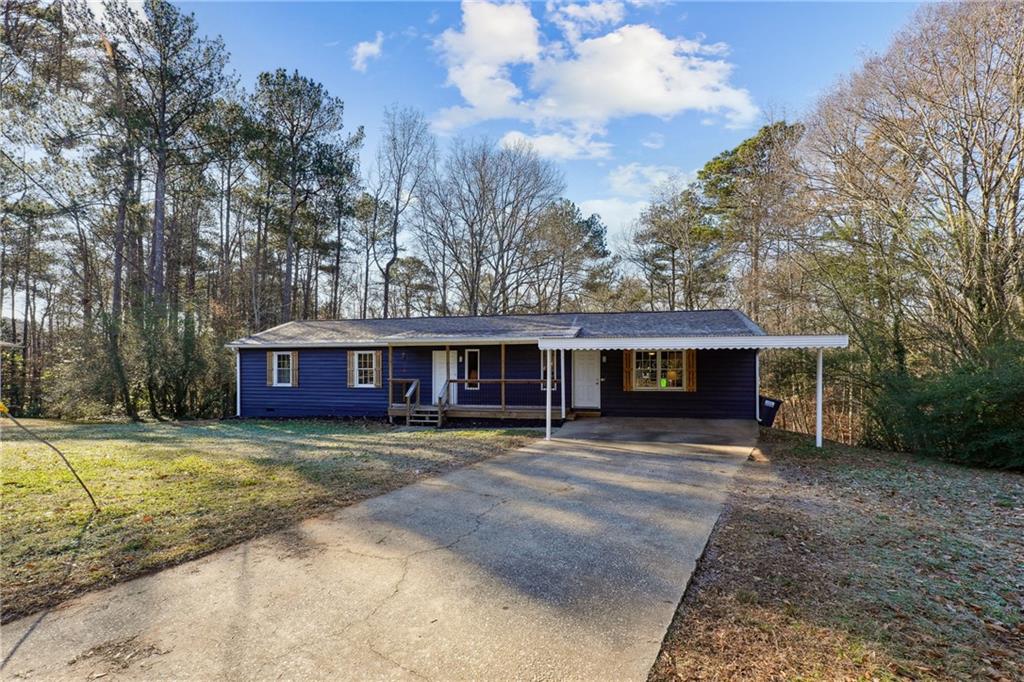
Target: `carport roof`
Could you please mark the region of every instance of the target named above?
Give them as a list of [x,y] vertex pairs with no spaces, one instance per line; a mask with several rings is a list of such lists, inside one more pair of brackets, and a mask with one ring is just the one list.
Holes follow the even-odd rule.
[[714,347],[759,348],[785,337],[772,337],[738,309],[717,310],[604,313],[563,313],[518,315],[399,318],[380,320],[309,320],[289,322],[232,342],[227,346],[237,348],[274,348],[491,343],[539,343],[542,348],[668,348],[671,344],[688,343],[679,347]]

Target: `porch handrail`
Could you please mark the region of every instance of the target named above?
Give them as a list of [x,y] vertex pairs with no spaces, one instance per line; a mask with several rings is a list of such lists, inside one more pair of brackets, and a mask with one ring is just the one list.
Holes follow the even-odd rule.
[[[487,383],[496,384],[500,383],[511,384],[546,384],[546,379],[542,378],[511,379],[489,378],[474,378],[472,379],[463,378],[459,379],[451,379],[446,383],[457,384],[467,384]],[[552,378],[552,384],[557,385],[560,380]]]
[[[477,378],[473,379],[459,378],[453,378],[446,381],[444,387],[437,394],[437,398],[447,394],[444,388],[448,388],[452,385],[484,384],[527,385],[539,385],[543,388],[546,384],[546,380],[542,378],[518,378],[514,379],[510,378],[503,379],[497,378]],[[394,377],[389,382],[396,384],[404,384],[410,387],[405,391],[406,395],[415,389],[417,395],[416,402],[419,402],[420,379],[414,379]],[[561,381],[556,378],[552,378],[552,389],[557,389]]]
[[[528,379],[501,379],[487,378],[467,379],[463,378],[461,379],[451,379],[446,382],[446,388],[448,384],[461,385],[495,384],[504,385],[539,385],[542,390],[546,387],[547,380],[542,378]],[[553,378],[551,383],[552,385],[552,390],[558,390],[560,381]]]
[[413,379],[410,384],[409,388],[405,393],[405,398],[408,402],[414,395],[418,395],[419,383],[419,379]]
[[[404,393],[408,392],[408,387],[414,386],[417,387],[417,402],[418,400],[418,388],[421,380],[413,378],[392,377],[387,380],[390,387],[388,396],[389,400],[389,404],[400,404],[404,399]],[[397,386],[403,387],[398,400],[394,400],[394,387]]]
[[450,401],[450,385],[454,380],[450,379],[445,381],[444,385],[437,394],[438,404],[439,409],[444,409]]
[[450,385],[452,382],[457,380],[447,379],[438,395],[438,426],[442,425],[445,418],[445,414],[450,402]]
[[[450,389],[451,385],[481,384],[502,384],[519,385],[540,384],[542,390],[547,382],[543,379],[486,379],[482,378],[474,379],[447,379],[442,388],[438,393],[438,403],[439,407],[447,407],[450,403]],[[558,380],[552,380],[552,389],[557,389],[558,384]]]
[[419,408],[419,379],[413,379],[410,384],[404,395],[406,410],[406,416],[407,424],[411,417],[413,410]]

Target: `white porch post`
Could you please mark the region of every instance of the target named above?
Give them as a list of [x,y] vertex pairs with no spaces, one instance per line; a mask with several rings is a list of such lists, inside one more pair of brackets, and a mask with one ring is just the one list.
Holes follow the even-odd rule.
[[822,448],[823,398],[823,350],[819,347],[817,355],[816,401],[816,447]]
[[546,384],[545,389],[546,408],[545,423],[545,440],[551,440],[552,400],[551,396],[552,382],[552,370],[551,363],[552,351],[548,348],[545,352]]
[[565,353],[564,349],[559,349],[560,375],[560,383],[561,415],[563,421],[566,417],[566,394],[565,371]]
[[760,385],[760,371],[759,356],[760,350],[756,350],[755,353],[755,418],[759,423],[760,419],[760,401],[759,397]]
[[241,382],[240,359],[240,353],[239,349],[235,348],[236,380],[236,417],[241,417]]

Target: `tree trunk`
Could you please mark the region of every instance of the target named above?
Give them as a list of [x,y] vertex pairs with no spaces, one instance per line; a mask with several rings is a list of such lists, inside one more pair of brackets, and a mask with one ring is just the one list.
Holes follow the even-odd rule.
[[360,313],[360,319],[367,319],[368,307],[369,273],[370,271],[370,243],[368,238],[364,254],[364,262],[363,285],[362,299]]
[[154,301],[158,304],[162,304],[164,295],[165,203],[167,163],[167,153],[164,142],[160,141],[158,145],[156,157],[156,174],[154,180],[154,211],[151,258],[150,267],[150,279]]
[[[391,274],[394,266],[398,259],[398,220],[397,209],[393,209],[395,214],[392,221],[391,232],[391,255],[385,266],[383,273],[383,318],[389,318],[390,302],[390,294]],[[396,194],[396,200],[400,201],[400,195],[401,185],[398,185],[399,190]]]
[[339,318],[339,294],[342,242],[342,224],[341,213],[339,210],[336,216],[336,241],[331,286],[331,317],[335,319]]
[[118,324],[122,320],[123,253],[125,246],[125,236],[128,205],[130,201],[135,183],[133,166],[131,160],[131,152],[126,148],[122,154],[123,172],[122,188],[118,200],[118,205],[115,224],[111,303],[111,315]]
[[297,208],[297,191],[294,184],[294,175],[290,192],[290,207],[287,236],[286,241],[285,270],[282,282],[280,323],[291,321],[293,274],[295,254],[294,232]]

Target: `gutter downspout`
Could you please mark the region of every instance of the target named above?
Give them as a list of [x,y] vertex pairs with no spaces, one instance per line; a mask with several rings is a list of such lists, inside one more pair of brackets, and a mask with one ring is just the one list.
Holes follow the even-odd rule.
[[755,351],[755,418],[758,423],[760,423],[760,364],[759,359],[760,349]]

